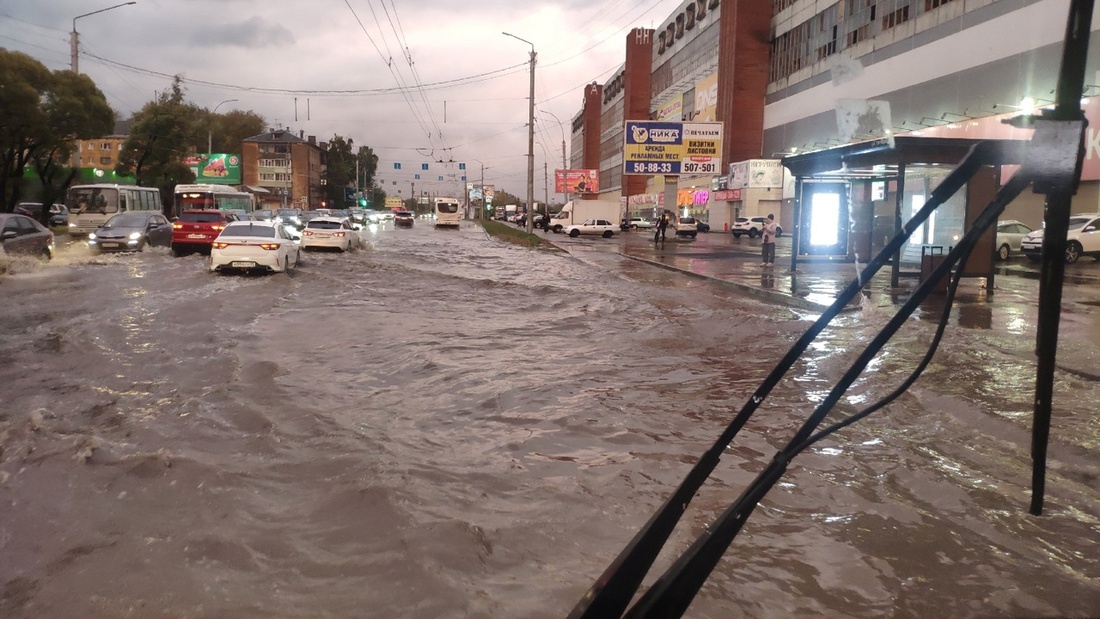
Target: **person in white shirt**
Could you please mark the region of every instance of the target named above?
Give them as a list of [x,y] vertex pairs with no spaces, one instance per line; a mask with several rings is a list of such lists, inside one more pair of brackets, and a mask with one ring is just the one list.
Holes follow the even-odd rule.
[[774,214],[769,214],[763,226],[762,233],[762,262],[760,266],[769,267],[774,265],[775,257],[775,240],[777,232],[777,227],[774,218]]

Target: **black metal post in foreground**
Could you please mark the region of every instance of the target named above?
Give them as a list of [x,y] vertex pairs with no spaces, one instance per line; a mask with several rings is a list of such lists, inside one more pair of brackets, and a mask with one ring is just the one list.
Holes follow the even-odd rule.
[[[1037,365],[1032,438],[1032,495],[1030,513],[1041,515],[1044,499],[1047,450],[1052,410],[1053,387],[1064,278],[1066,241],[1071,201],[1079,183],[1082,160],[1085,121],[1080,105],[1081,94],[1084,90],[1084,74],[1087,57],[1094,0],[1072,0],[1069,15],[1056,93],[1055,110],[1042,118],[1064,123],[1060,136],[1066,140],[1077,138],[1076,164],[1072,169],[1064,157],[1059,161],[1047,161],[1049,173],[1045,179],[1036,178],[1034,192],[1047,194],[1044,218],[1044,236],[1040,272],[1040,292],[1036,343]],[[1064,144],[1051,144],[1050,152],[1057,153]]]

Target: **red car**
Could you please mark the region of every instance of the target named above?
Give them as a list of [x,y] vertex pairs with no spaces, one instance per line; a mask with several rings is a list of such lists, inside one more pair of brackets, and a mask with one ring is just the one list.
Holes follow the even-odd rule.
[[176,256],[197,252],[209,254],[213,242],[228,223],[238,219],[231,213],[218,210],[196,209],[182,211],[178,219],[173,222],[172,230],[171,249]]

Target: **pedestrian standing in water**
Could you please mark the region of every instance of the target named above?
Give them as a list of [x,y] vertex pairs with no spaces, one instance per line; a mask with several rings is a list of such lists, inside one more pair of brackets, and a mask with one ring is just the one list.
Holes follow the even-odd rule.
[[664,241],[667,227],[669,223],[669,216],[667,211],[664,211],[661,215],[657,222],[654,241]]
[[777,232],[777,227],[774,218],[774,214],[769,214],[763,225],[762,234],[762,261],[761,266],[766,267],[774,266],[775,256],[775,239]]

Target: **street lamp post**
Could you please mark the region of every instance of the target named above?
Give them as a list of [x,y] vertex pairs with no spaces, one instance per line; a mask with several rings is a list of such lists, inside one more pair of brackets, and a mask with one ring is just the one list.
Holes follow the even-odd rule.
[[549,114],[558,122],[562,135],[562,165],[564,202],[569,202],[569,193],[567,181],[566,141],[564,131],[564,126],[560,119],[554,114],[547,110],[542,110],[546,113]]
[[76,21],[81,18],[110,10],[124,6],[132,5],[136,4],[136,1],[130,1],[95,11],[76,16],[72,21],[72,29],[70,41],[71,47],[71,70],[75,73],[79,73],[78,65],[79,35],[76,29]]
[[530,79],[528,137],[527,198],[526,232],[533,233],[533,208],[534,186],[534,101],[536,53],[533,43],[510,33],[501,32],[505,35],[526,43],[531,46],[530,57]]
[[[212,127],[213,119],[211,119],[211,126],[208,131],[208,144],[207,155],[209,156],[212,152]],[[225,103],[234,102],[238,101],[238,99],[228,99],[230,100],[225,100],[217,104],[211,113],[212,118],[216,113],[218,108]]]

